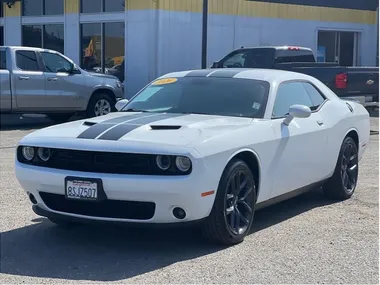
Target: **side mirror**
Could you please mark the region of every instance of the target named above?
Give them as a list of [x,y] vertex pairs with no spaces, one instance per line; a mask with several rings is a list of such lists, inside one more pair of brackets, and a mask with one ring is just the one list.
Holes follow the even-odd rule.
[[123,99],[119,100],[115,105],[115,109],[116,107],[117,111],[119,111],[130,101],[127,99]]
[[292,105],[289,109],[289,114],[285,119],[283,123],[288,126],[293,119],[296,118],[307,118],[311,116],[311,112],[312,113],[310,108],[304,105]]

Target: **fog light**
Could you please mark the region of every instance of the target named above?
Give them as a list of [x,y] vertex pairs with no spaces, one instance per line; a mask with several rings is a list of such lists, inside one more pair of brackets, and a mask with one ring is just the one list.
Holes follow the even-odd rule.
[[173,214],[176,218],[181,220],[185,218],[186,217],[186,213],[185,210],[179,207],[177,207],[173,209]]
[[180,156],[176,158],[176,165],[179,170],[183,172],[187,172],[191,167],[191,160],[189,158]]
[[23,147],[22,149],[22,153],[24,158],[29,161],[33,160],[33,159],[35,155],[35,149],[32,147]]
[[168,170],[170,168],[171,164],[171,158],[168,156],[164,156],[158,155],[156,159],[157,166],[162,170]]
[[41,160],[45,162],[49,160],[51,155],[50,153],[50,149],[46,148],[39,148],[38,151],[38,156]]

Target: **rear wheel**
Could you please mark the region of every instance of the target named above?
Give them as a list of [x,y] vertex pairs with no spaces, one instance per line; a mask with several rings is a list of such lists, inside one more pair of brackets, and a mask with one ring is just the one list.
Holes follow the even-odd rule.
[[340,151],[336,167],[333,175],[327,183],[323,186],[323,190],[325,195],[330,198],[341,200],[349,199],[354,193],[357,185],[358,175],[359,171],[358,156],[358,151],[357,146],[354,140],[350,137],[346,137],[343,142]]
[[256,190],[254,177],[248,165],[244,161],[237,159],[233,159],[227,166],[222,176],[218,189],[213,208],[210,215],[206,220],[203,226],[203,234],[209,239],[220,244],[227,245],[232,245],[242,242],[249,232],[253,221],[256,198]]

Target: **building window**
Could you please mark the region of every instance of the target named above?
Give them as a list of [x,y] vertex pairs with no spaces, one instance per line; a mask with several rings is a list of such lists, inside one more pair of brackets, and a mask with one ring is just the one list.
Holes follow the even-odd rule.
[[81,24],[81,49],[82,53],[81,66],[84,69],[94,71],[96,72],[109,73],[118,77],[122,82],[124,79],[124,62],[125,40],[124,36],[125,28],[125,24],[116,22],[114,23],[95,23]]
[[4,29],[1,25],[0,27],[0,46],[3,46],[4,44]]
[[320,62],[334,62],[338,63],[343,66],[355,66],[359,65],[358,54],[359,38],[358,33],[354,32],[344,31],[318,31],[317,61]]
[[4,15],[2,14],[4,13],[3,8],[4,4],[0,1],[0,17],[1,19]]
[[44,48],[54,50],[64,54],[64,28],[63,24],[49,24],[47,25],[24,25],[22,28],[22,42],[23,46],[36,47]]
[[62,0],[22,0],[22,15],[25,16],[31,16],[52,15],[63,15],[64,13],[64,1]]
[[81,13],[90,13],[111,12],[117,12],[124,11],[125,9],[125,0],[81,0]]
[[22,26],[22,42],[23,46],[33,47],[37,47],[42,48],[42,26],[40,25],[30,25],[26,26]]
[[88,70],[92,70],[95,68],[101,68],[101,23],[90,23],[88,24],[81,24],[81,45],[82,57],[81,64],[82,68]]
[[64,25],[62,24],[50,24],[44,26],[43,48],[54,50],[64,54]]

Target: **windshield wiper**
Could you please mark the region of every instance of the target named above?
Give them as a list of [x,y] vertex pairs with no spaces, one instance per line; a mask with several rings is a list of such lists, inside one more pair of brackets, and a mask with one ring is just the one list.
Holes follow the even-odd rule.
[[209,113],[197,112],[179,112],[177,113],[184,114],[191,114],[206,115],[211,115]]
[[128,108],[130,109],[122,110],[122,112],[148,112],[150,111],[136,109],[132,108]]

